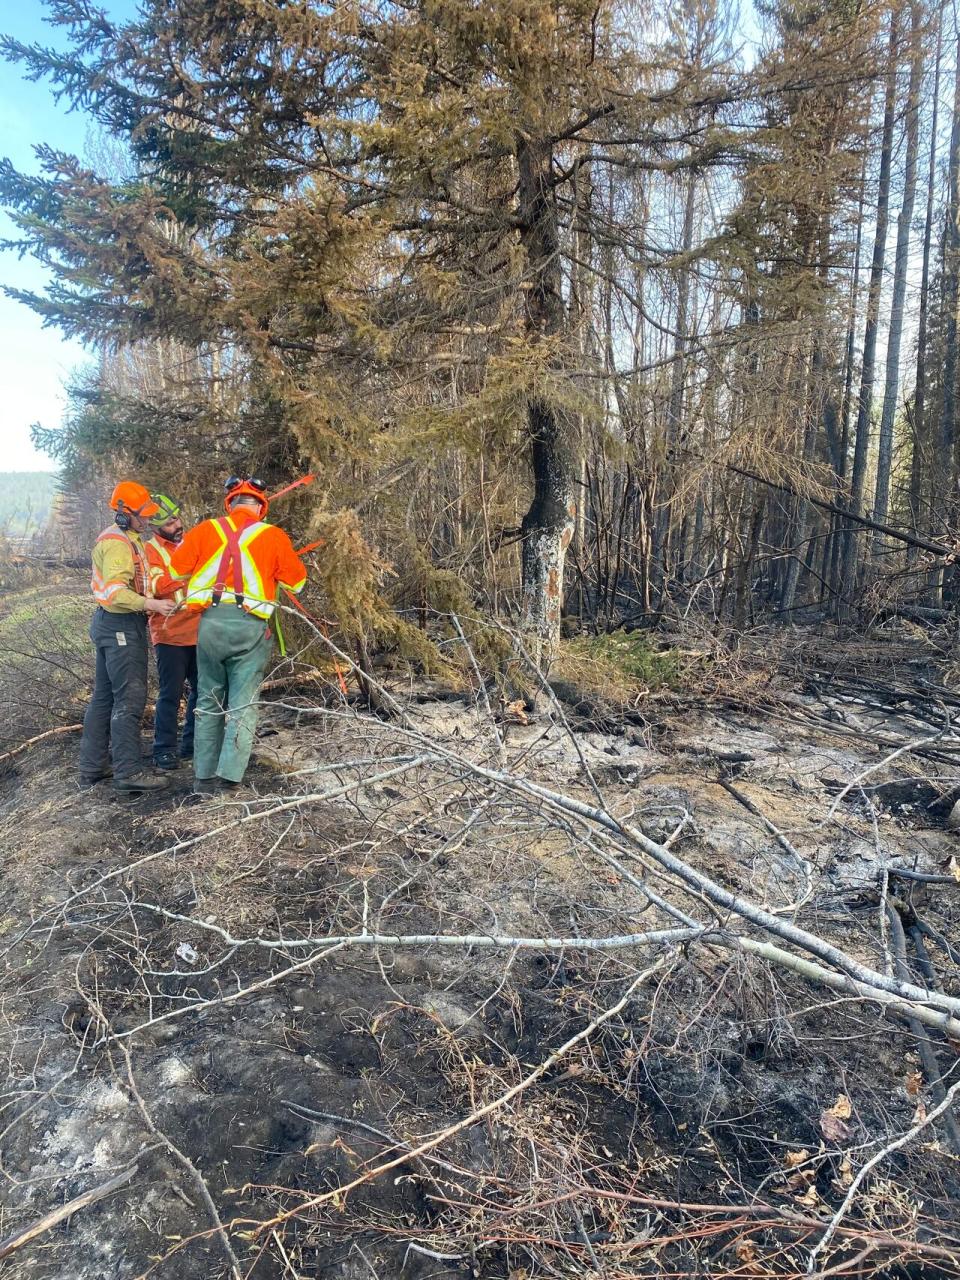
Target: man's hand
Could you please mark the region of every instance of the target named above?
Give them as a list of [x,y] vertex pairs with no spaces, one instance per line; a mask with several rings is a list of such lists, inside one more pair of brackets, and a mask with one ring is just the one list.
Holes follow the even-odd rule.
[[165,617],[170,616],[176,609],[176,603],[171,599],[164,599],[146,598],[145,603],[145,612],[160,614]]

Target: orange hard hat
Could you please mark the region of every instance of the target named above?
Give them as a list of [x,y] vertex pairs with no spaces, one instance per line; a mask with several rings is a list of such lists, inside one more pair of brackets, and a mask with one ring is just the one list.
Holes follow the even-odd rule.
[[131,481],[121,481],[115,488],[110,500],[110,507],[117,512],[121,511],[148,519],[152,516],[157,514],[160,508],[152,499],[148,490],[141,484]]
[[260,504],[260,520],[265,519],[269,508],[269,502],[263,486],[256,478],[230,477],[225,486],[225,499],[224,504],[228,514],[231,510],[231,503],[240,496],[249,496],[258,500]]

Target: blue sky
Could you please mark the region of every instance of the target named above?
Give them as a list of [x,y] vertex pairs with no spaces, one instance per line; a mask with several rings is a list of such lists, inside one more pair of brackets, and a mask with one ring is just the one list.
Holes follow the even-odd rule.
[[[63,383],[72,371],[91,357],[78,342],[65,339],[56,328],[42,328],[40,319],[25,306],[0,295],[0,385],[3,389],[3,419],[0,471],[53,469],[49,459],[34,451],[30,443],[30,426],[36,421],[47,427],[59,425],[64,407]],[[69,112],[66,103],[57,104],[47,84],[26,82],[17,67],[0,62],[0,154],[8,156],[18,168],[31,172],[36,168],[31,147],[45,141],[82,157],[91,138],[91,120],[78,112]],[[0,7],[0,29],[22,41],[61,45],[64,36],[45,22],[44,0],[10,0]],[[45,274],[31,258],[18,259],[15,253],[0,254],[0,283],[35,290],[44,285]],[[113,16],[133,15],[134,0],[106,0],[102,5]],[[0,211],[0,238],[7,238],[12,230],[8,218]]]

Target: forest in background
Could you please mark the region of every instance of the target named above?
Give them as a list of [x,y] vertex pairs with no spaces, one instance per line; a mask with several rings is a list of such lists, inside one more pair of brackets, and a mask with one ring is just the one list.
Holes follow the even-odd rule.
[[34,173],[0,168],[0,196],[19,224],[19,246],[53,269],[51,288],[22,301],[100,351],[97,369],[77,379],[64,427],[36,433],[76,492],[128,470],[209,510],[224,473],[246,467],[279,484],[308,468],[322,477],[299,510],[328,541],[329,588],[351,626],[390,638],[392,609],[485,611],[520,623],[532,652],[549,661],[565,614],[601,630],[631,619],[702,613],[737,631],[765,617],[843,616],[952,602],[957,491],[957,316],[960,303],[960,86],[955,15],[936,4],[787,0],[740,13],[706,0],[669,6],[522,0],[410,5],[148,2],[135,22],[117,26],[81,0],[59,0],[49,11],[73,42],[70,54],[4,40],[4,54],[92,117],[105,138],[95,163],[41,147]]
[[0,524],[0,537],[12,538],[39,537],[45,533],[59,493],[59,483],[57,474],[53,472],[0,472],[0,510],[3,514]]

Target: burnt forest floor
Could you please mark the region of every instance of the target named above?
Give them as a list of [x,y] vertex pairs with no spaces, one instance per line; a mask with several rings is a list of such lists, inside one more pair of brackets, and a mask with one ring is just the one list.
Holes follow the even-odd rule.
[[[5,1072],[0,1134],[4,1239],[87,1191],[95,1198],[9,1252],[0,1276],[92,1280],[322,1277],[326,1280],[676,1275],[797,1276],[863,1160],[934,1107],[937,1084],[925,1076],[915,1035],[870,1002],[840,997],[786,970],[707,944],[599,948],[598,940],[674,925],[641,891],[651,883],[666,902],[692,909],[678,886],[589,827],[501,778],[519,778],[623,817],[719,882],[884,970],[892,947],[885,906],[924,944],[940,985],[959,994],[960,884],[953,882],[958,837],[944,827],[960,778],[944,668],[887,639],[843,654],[828,640],[755,661],[746,690],[664,694],[616,715],[568,688],[528,724],[492,721],[483,702],[428,683],[391,685],[407,720],[368,716],[295,684],[269,693],[249,785],[236,795],[198,802],[182,769],[170,794],[136,803],[75,784],[75,738],[55,738],[8,762],[0,779],[0,1046]],[[953,1275],[960,1245],[952,1233],[960,1171],[948,1127],[934,1124],[877,1168],[829,1247],[831,1274]],[[929,1041],[944,1088],[957,1079],[957,1045],[932,1033]],[[601,1024],[507,1102],[502,1098],[594,1019]],[[417,1156],[412,1148],[488,1106],[487,1113]],[[940,884],[897,879],[902,867],[943,878]],[[651,969],[620,1010],[606,1017],[637,975]]]

